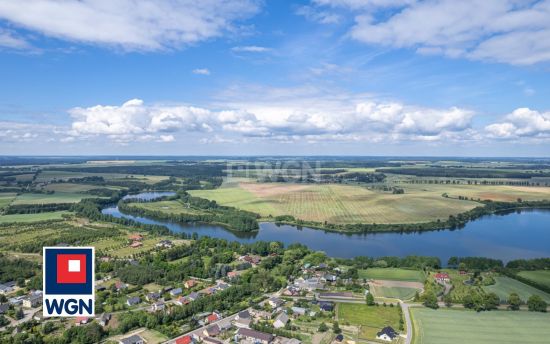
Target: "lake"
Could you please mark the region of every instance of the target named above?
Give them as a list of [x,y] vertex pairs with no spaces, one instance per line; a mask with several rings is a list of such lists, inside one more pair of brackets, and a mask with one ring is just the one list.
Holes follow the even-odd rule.
[[[280,241],[287,245],[293,243],[305,244],[311,249],[324,251],[330,256],[348,258],[359,256],[398,256],[403,257],[409,255],[438,256],[444,265],[450,256],[481,256],[499,259],[506,261],[522,258],[550,257],[550,210],[528,210],[500,215],[489,215],[468,223],[464,228],[455,230],[446,230],[411,233],[388,233],[346,234],[330,232],[305,227],[301,228],[287,225],[278,226],[273,223],[260,223],[260,231],[252,233],[231,232],[219,226],[200,224],[181,224],[127,215],[120,212],[115,206],[103,209],[102,213],[132,219],[143,223],[163,225],[176,233],[196,233],[201,236],[208,236],[246,243],[257,241]],[[163,196],[171,195],[174,193],[145,193],[131,197],[151,200]]]

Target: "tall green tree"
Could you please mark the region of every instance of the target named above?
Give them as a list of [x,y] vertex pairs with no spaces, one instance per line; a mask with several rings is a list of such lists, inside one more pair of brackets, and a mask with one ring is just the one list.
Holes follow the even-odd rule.
[[521,300],[518,294],[516,293],[511,293],[509,296],[507,301],[509,305],[509,309],[514,310],[519,310],[521,304]]

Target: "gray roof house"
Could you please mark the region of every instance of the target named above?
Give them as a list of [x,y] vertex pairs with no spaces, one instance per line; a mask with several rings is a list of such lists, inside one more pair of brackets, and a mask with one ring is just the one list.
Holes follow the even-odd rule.
[[241,338],[250,340],[254,342],[254,343],[267,344],[271,343],[274,339],[274,336],[271,334],[245,328],[239,328],[236,334],[236,336]]
[[130,306],[136,305],[140,303],[141,301],[142,300],[138,297],[131,297],[127,299],[127,305]]
[[288,315],[284,312],[281,312],[275,319],[273,326],[278,329],[281,328],[286,327],[284,326],[288,323],[289,319]]
[[170,291],[170,295],[172,296],[176,296],[182,293],[182,288],[175,288]]
[[189,294],[188,297],[191,301],[195,301],[196,299],[200,298],[200,294],[196,292],[193,292]]
[[119,340],[119,344],[145,344],[146,342],[141,336],[137,335],[134,335],[127,337]]

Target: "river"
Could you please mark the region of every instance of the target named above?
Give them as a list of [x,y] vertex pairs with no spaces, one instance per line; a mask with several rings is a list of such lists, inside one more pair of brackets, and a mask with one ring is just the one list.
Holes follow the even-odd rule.
[[[405,256],[409,255],[438,256],[444,265],[450,256],[480,256],[501,259],[506,262],[512,259],[546,257],[550,257],[550,210],[528,210],[500,215],[489,215],[468,223],[464,228],[455,230],[446,230],[411,233],[394,233],[344,234],[324,231],[305,227],[301,228],[287,225],[277,225],[268,222],[260,223],[260,231],[252,233],[232,232],[219,226],[203,224],[182,224],[122,214],[115,205],[101,210],[105,214],[128,218],[144,223],[163,225],[176,233],[196,233],[201,236],[208,236],[246,243],[257,241],[280,241],[286,244],[297,243],[305,244],[311,249],[324,251],[330,256],[348,258],[359,256]],[[150,200],[174,193],[145,193],[126,197],[146,199]]]

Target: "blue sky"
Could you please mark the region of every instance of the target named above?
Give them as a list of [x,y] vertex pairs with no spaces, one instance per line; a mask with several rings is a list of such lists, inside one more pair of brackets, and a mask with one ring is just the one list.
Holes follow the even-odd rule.
[[519,156],[550,156],[550,1],[496,0],[479,1],[353,0],[273,1],[238,0],[168,1],[14,1],[0,1],[0,154],[216,154],[291,154]]

